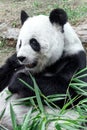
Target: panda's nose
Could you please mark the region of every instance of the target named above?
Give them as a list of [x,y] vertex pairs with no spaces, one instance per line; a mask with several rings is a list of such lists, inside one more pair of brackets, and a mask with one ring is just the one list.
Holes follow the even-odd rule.
[[19,61],[23,62],[24,61],[26,57],[22,56],[18,57],[17,57]]

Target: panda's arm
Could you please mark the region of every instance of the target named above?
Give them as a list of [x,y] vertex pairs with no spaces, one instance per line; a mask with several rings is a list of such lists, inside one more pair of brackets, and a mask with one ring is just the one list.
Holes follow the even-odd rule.
[[17,60],[17,58],[16,53],[14,54],[10,57],[8,58],[4,65],[0,67],[0,91],[2,91],[8,84],[13,74],[20,66]]
[[[54,94],[62,93],[66,93],[67,88],[68,86],[68,82],[63,79],[64,78],[59,76],[61,75],[57,75],[50,77],[48,77],[40,75],[38,76],[36,76],[34,77],[38,86],[42,93],[46,96]],[[19,72],[15,73],[10,82],[9,86],[9,90],[13,93],[19,93],[19,95],[21,95],[23,97],[29,97],[34,95],[36,94],[23,83],[18,79],[21,79],[31,86],[31,87],[35,87],[34,86],[33,82],[30,76],[25,74],[26,73],[21,72],[17,73]]]

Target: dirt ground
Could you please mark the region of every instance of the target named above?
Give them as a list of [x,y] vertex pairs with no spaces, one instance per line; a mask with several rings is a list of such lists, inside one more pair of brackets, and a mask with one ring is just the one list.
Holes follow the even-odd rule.
[[55,5],[56,3],[59,4],[58,0],[0,0],[0,22],[2,23],[4,22],[10,24],[11,26],[15,24],[17,25],[20,24],[20,14],[21,10],[24,10],[28,12],[30,16],[37,14],[42,13],[48,12],[52,5]]
[[[54,8],[55,8],[63,3],[64,0],[0,0],[0,23],[6,23],[10,25],[11,26],[18,26],[20,23],[20,14],[21,10],[23,10],[27,11],[30,16],[41,13],[45,14],[49,14],[47,13]],[[81,5],[85,3],[86,1],[87,3],[87,0],[73,0],[73,2],[69,2],[72,6]]]
[[[40,13],[47,14],[51,11],[49,10],[51,10],[59,5],[63,3],[62,2],[65,0],[0,0],[0,24],[5,23],[10,26],[13,27],[19,27],[20,25],[20,14],[21,10],[23,10],[27,11],[30,16],[37,14],[42,14]],[[2,64],[6,58],[14,52],[14,49],[10,48],[0,48],[0,64]],[[81,5],[85,2],[87,2],[87,0],[72,0],[74,1],[70,3],[73,5]]]

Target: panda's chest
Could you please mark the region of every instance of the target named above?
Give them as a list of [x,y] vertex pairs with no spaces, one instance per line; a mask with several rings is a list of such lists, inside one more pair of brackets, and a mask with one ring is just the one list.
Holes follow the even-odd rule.
[[55,75],[61,72],[66,65],[67,64],[67,60],[66,62],[62,61],[57,61],[56,63],[46,68],[45,69],[41,74],[42,75],[48,77],[54,76]]
[[63,69],[64,68],[67,66],[68,60],[66,59],[65,61],[65,58],[61,58],[60,60],[56,61],[56,63],[55,63],[50,66],[46,68],[45,69],[42,73],[43,76],[50,77],[55,75],[61,72]]

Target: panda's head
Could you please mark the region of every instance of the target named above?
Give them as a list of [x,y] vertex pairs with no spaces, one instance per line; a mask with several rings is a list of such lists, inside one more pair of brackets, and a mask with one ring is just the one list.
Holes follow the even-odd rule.
[[23,26],[22,27],[20,31],[20,32],[17,44],[17,56],[20,63],[24,65],[32,72],[37,73],[41,71],[48,66],[49,66],[57,61],[61,56],[63,51],[64,45],[63,29],[63,25],[67,22],[67,16],[64,10],[60,9],[54,9],[50,14],[49,16],[40,15],[32,17],[28,17],[27,13],[24,11],[21,12],[21,22]]

